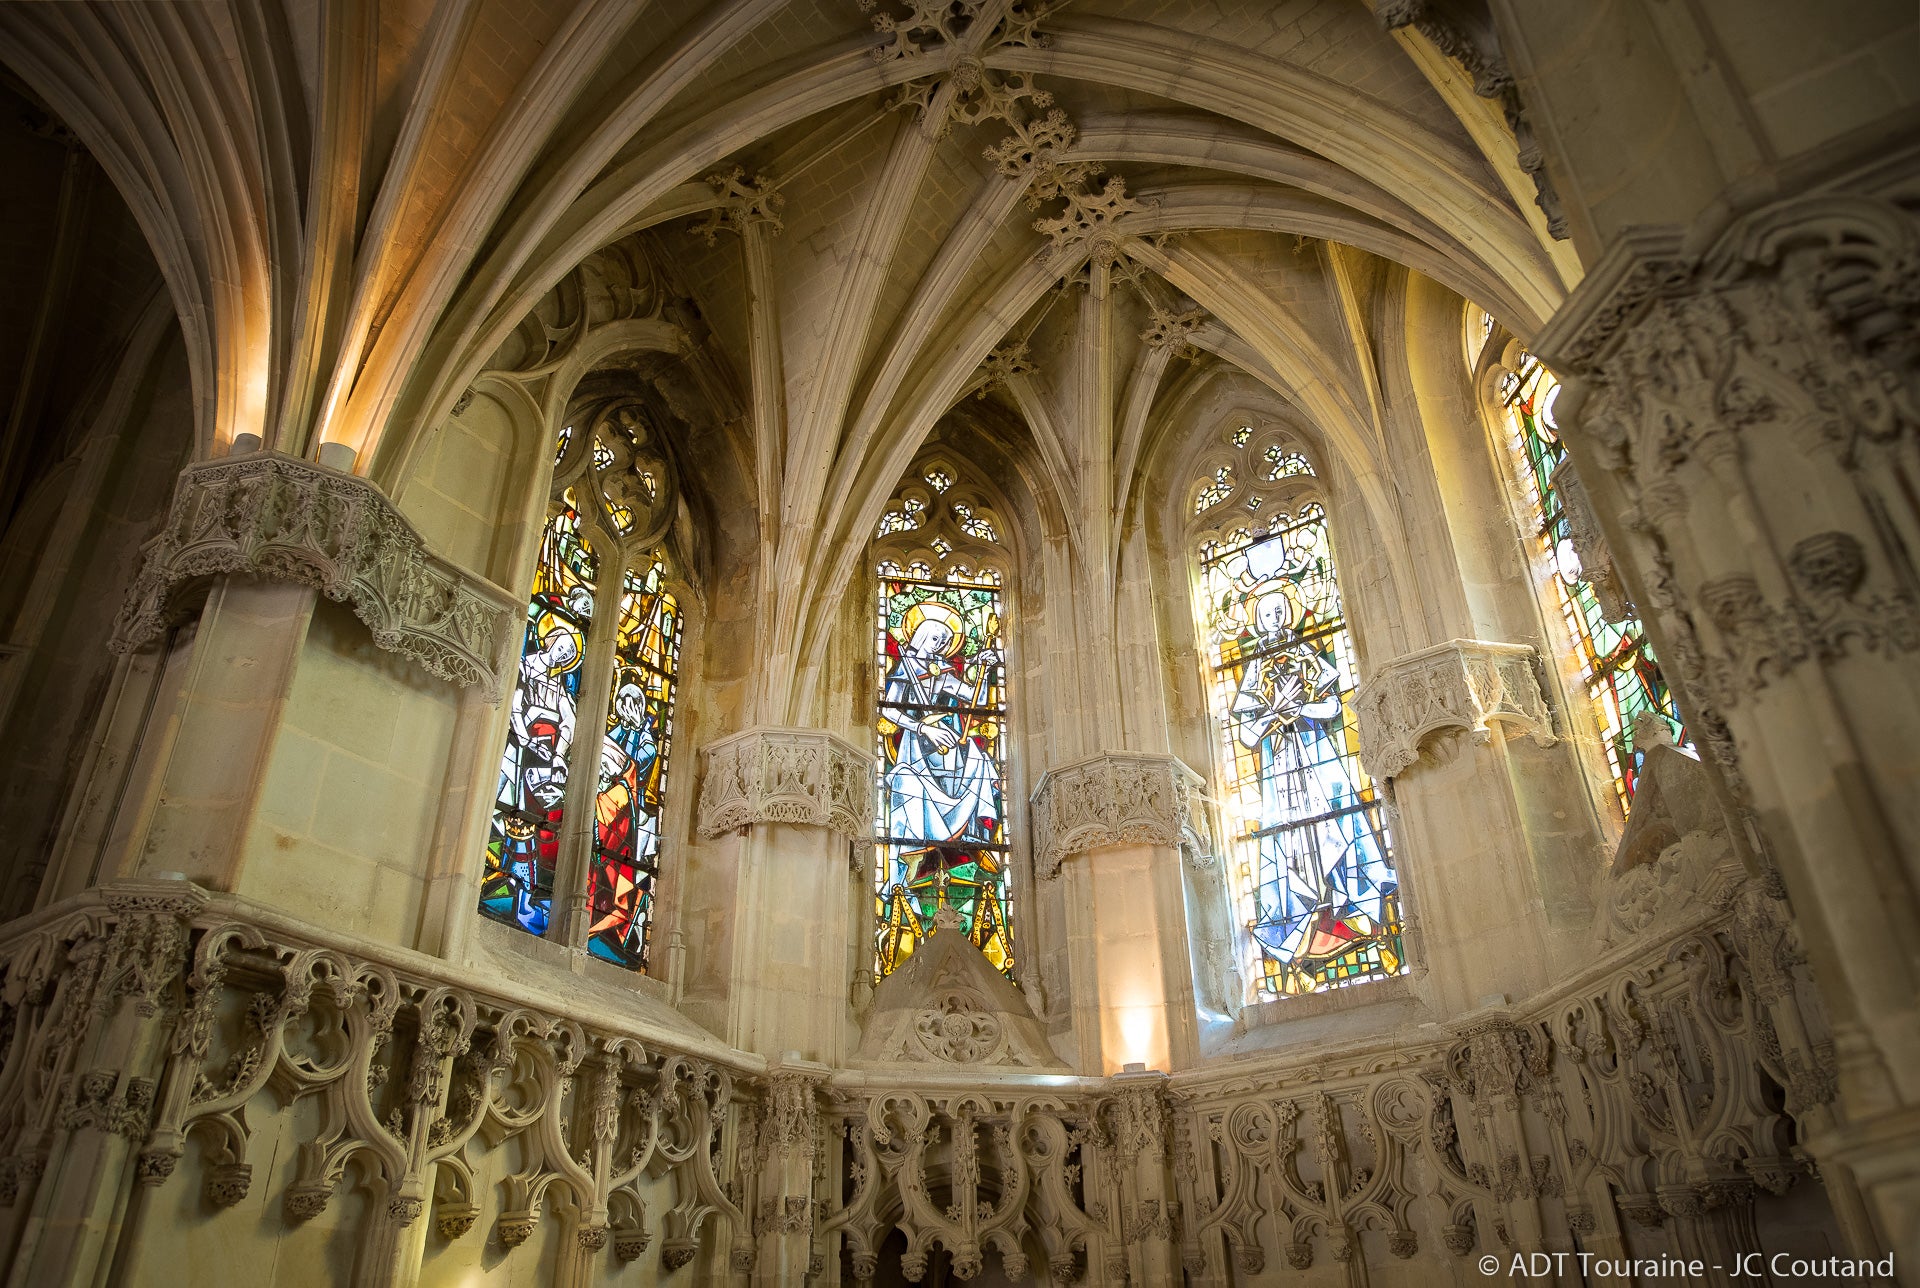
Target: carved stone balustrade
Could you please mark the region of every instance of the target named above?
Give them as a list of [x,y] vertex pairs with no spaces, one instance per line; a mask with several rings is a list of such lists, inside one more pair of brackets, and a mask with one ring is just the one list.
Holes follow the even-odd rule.
[[349,602],[380,648],[412,658],[436,677],[499,695],[512,663],[506,655],[518,641],[519,601],[489,582],[430,553],[420,535],[374,482],[303,459],[267,451],[191,465],[181,472],[164,529],[146,545],[143,565],[118,618],[110,648],[129,653],[151,641],[184,609],[179,592],[197,578],[238,575],[310,586],[331,600]]
[[1450,641],[1386,663],[1361,684],[1357,701],[1362,762],[1375,778],[1391,778],[1415,763],[1429,739],[1448,730],[1469,732],[1483,739],[1490,723],[1500,721],[1544,747],[1555,743],[1553,721],[1535,671],[1536,652],[1529,646],[1461,639]]
[[873,797],[869,756],[842,739],[823,731],[799,728],[757,727],[712,743],[703,750],[703,775],[699,798],[698,830],[709,839],[755,823],[774,822],[809,824],[830,828],[856,839],[871,835]]
[[1035,864],[1041,876],[1052,878],[1068,858],[1105,846],[1128,844],[1179,846],[1185,840],[1202,847],[1203,824],[1195,818],[1194,796],[1205,780],[1176,757],[1111,751],[1046,772],[1032,796]]

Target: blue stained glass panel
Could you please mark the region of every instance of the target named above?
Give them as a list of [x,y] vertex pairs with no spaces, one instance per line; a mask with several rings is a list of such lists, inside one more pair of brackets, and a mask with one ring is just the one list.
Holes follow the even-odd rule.
[[1295,515],[1276,518],[1265,532],[1209,548],[1200,568],[1215,703],[1227,771],[1226,810],[1249,912],[1247,928],[1259,954],[1256,988],[1270,996],[1296,995],[1398,974],[1405,968],[1401,916],[1392,848],[1374,783],[1359,763],[1354,664],[1321,507],[1309,502]]

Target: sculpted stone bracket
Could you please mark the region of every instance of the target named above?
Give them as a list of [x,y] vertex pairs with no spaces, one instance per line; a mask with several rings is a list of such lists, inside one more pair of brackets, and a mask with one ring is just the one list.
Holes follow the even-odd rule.
[[708,839],[759,822],[790,822],[828,827],[855,839],[868,837],[872,829],[872,794],[870,757],[848,742],[824,731],[798,728],[759,727],[713,742],[702,751],[704,766],[698,806],[698,831]]
[[1041,877],[1053,878],[1067,859],[1103,846],[1126,844],[1179,846],[1184,839],[1202,835],[1193,818],[1193,798],[1205,780],[1177,758],[1171,756],[1109,752],[1046,772],[1033,794],[1035,861]]
[[144,563],[116,622],[110,648],[119,653],[133,652],[159,635],[177,613],[180,588],[200,577],[236,574],[309,586],[333,600],[349,602],[380,648],[410,657],[434,675],[463,686],[482,685],[490,695],[499,695],[508,666],[501,656],[513,639],[519,604],[494,585],[428,552],[421,537],[376,485],[365,479],[275,451],[189,465],[181,474],[164,529],[146,545]]
[[1427,740],[1446,730],[1466,731],[1483,738],[1492,721],[1504,722],[1544,747],[1554,744],[1553,719],[1535,672],[1536,652],[1529,646],[1456,639],[1387,663],[1361,684],[1357,702],[1362,762],[1375,777],[1390,778],[1416,763]]

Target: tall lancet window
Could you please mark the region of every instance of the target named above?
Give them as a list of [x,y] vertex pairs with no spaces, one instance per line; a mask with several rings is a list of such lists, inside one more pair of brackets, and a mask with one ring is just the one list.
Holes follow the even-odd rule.
[[896,970],[945,914],[1004,973],[1014,968],[1005,787],[1007,725],[1003,527],[988,503],[942,458],[917,466],[880,523],[873,549],[877,581],[876,840],[876,977]]
[[1404,969],[1401,916],[1392,848],[1375,785],[1359,763],[1354,659],[1335,572],[1319,478],[1304,449],[1281,432],[1230,425],[1189,494],[1192,539],[1227,822],[1247,929],[1256,953],[1256,989],[1270,997],[1303,994],[1397,974]]
[[[1635,749],[1636,727],[1649,717],[1660,720],[1675,745],[1689,746],[1684,724],[1642,626],[1621,589],[1611,580],[1589,576],[1580,556],[1575,522],[1594,527],[1574,510],[1572,465],[1559,435],[1555,412],[1560,382],[1535,357],[1521,351],[1516,364],[1499,382],[1500,417],[1527,507],[1533,556],[1548,569],[1551,607],[1562,621],[1600,735],[1613,785],[1623,809],[1630,804],[1645,749]],[[1471,337],[1492,330],[1485,314],[1469,309],[1469,358],[1478,354]],[[1596,530],[1585,537],[1588,542],[1601,541]]]
[[[645,970],[661,852],[661,810],[665,799],[682,618],[659,543],[673,514],[672,474],[642,410],[622,403],[562,429],[556,448],[555,505],[544,532],[527,612],[523,650],[498,777],[480,899],[482,914],[534,934],[557,939],[625,968]],[[590,811],[591,821],[571,819],[569,808]],[[566,920],[555,912],[578,907],[579,915]]]

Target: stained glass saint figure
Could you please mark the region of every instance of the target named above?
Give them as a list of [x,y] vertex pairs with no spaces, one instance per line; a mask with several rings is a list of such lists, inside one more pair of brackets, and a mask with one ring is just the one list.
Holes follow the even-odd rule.
[[1358,762],[1351,654],[1326,541],[1325,515],[1310,503],[1296,521],[1215,554],[1202,563],[1218,703],[1226,736],[1231,804],[1252,878],[1250,932],[1262,955],[1262,989],[1277,994],[1301,993],[1398,972],[1402,962],[1397,880],[1374,786]]
[[524,646],[509,717],[509,733],[501,764],[480,903],[481,913],[538,935],[544,934],[550,916],[553,881],[580,691],[580,665],[594,608],[592,588],[597,569],[596,556],[580,534],[577,513],[569,506],[548,522],[527,612]]
[[600,758],[593,855],[589,870],[589,952],[628,968],[645,969],[648,952],[648,934],[659,864],[660,819],[671,725],[680,625],[676,600],[662,585],[662,569],[657,562],[644,576],[628,571],[623,588],[612,699]]
[[1006,847],[1002,753],[1005,705],[998,590],[889,578],[882,582],[878,654],[884,679],[878,709],[879,772],[878,974],[886,975],[910,955],[944,905],[956,911],[963,932],[1002,970],[1012,970],[1012,948],[1006,920]]

